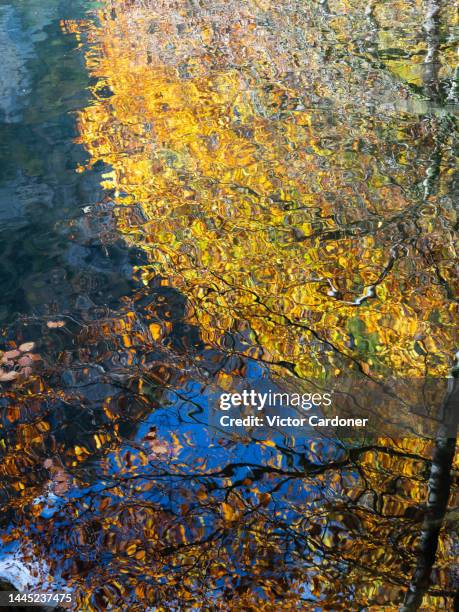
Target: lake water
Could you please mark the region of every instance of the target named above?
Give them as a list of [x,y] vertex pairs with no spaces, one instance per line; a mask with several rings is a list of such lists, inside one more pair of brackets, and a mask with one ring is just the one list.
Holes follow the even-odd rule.
[[[458,581],[457,453],[458,348],[457,305],[457,119],[458,99],[457,13],[448,2],[248,0],[238,2],[147,0],[0,0],[0,454],[1,533],[0,576],[23,590],[72,593],[74,610],[453,610]],[[369,420],[365,428],[315,427],[313,423],[335,417]],[[307,427],[270,425],[272,417],[307,418],[315,417]],[[250,420],[226,428],[222,418],[269,417],[260,428]]]

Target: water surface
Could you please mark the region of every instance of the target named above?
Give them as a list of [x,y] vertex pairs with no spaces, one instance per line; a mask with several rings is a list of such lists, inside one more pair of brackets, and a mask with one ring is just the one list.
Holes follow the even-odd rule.
[[[0,47],[4,59],[0,81],[0,279],[2,455],[1,480],[3,550],[0,571],[23,586],[72,590],[77,610],[248,609],[323,610],[452,609],[457,580],[457,521],[454,407],[457,340],[457,192],[457,21],[453,6],[434,2],[163,2],[108,0],[98,2],[1,2]],[[366,437],[280,431],[264,436],[250,429],[225,433],[208,426],[223,394],[245,390],[303,393],[312,390],[335,391],[334,413],[370,413],[375,424]]]

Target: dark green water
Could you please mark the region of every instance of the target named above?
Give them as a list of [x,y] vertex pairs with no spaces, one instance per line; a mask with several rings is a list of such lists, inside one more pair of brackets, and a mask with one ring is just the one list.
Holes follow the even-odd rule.
[[75,144],[75,112],[88,102],[90,80],[85,70],[82,53],[78,53],[74,40],[62,32],[59,20],[84,15],[85,3],[41,3],[25,2],[17,5],[2,3],[2,47],[5,51],[3,70],[4,88],[1,107],[1,208],[0,217],[1,279],[0,316],[3,324],[9,324],[20,314],[45,314],[73,308],[86,297],[97,301],[103,291],[105,304],[107,295],[124,293],[126,280],[130,274],[128,259],[124,253],[126,270],[120,265],[107,264],[98,239],[98,228],[86,227],[82,209],[101,200],[100,175],[96,172],[79,175],[74,170],[88,157],[82,147]]

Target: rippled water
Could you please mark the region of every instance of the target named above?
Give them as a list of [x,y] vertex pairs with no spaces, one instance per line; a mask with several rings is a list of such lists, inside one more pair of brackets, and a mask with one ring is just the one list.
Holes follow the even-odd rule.
[[[0,0],[0,280],[1,531],[0,575],[20,588],[73,592],[75,610],[380,610],[453,609],[458,580],[456,422],[457,376],[457,12],[447,2],[318,2],[249,0],[238,2]],[[296,393],[334,391],[334,407],[320,416],[368,414],[372,424],[365,436],[313,431],[220,431],[213,426],[221,394],[251,390]]]

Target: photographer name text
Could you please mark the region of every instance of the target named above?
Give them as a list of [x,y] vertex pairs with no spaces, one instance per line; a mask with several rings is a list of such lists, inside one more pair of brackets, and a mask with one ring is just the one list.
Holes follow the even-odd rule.
[[[291,427],[295,428],[308,427],[318,428],[325,427],[337,427],[358,428],[367,427],[368,418],[344,417],[337,415],[325,416],[317,414],[302,414],[302,410],[306,413],[313,409],[329,408],[333,403],[331,393],[290,393],[269,391],[265,392],[258,392],[254,390],[245,390],[238,393],[224,393],[220,395],[219,408],[224,413],[237,409],[246,413],[249,409],[257,412],[253,414],[247,414],[235,416],[231,414],[220,414],[219,419],[220,426],[226,428],[237,428],[241,427],[258,428],[268,427],[273,428]],[[298,414],[294,416],[277,414],[265,414],[268,409],[272,412],[279,407],[288,408],[294,408]]]

